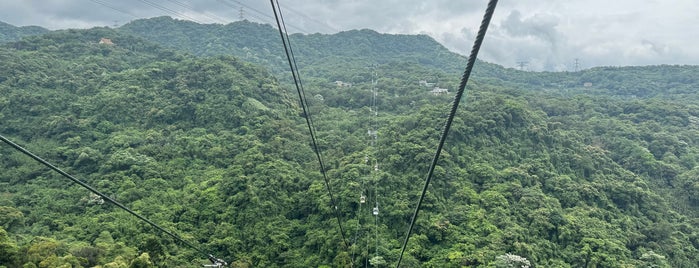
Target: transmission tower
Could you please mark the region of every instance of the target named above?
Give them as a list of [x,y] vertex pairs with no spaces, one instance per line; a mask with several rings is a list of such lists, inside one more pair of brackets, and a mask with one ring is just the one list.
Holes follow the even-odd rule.
[[244,7],[243,9],[242,5],[239,9],[239,19],[242,21],[246,20],[245,19]]
[[528,65],[528,61],[518,61],[517,63],[519,67],[520,71],[523,71],[526,66]]
[[575,68],[574,66],[574,71],[577,72],[579,71],[579,60],[580,59],[576,58],[574,60]]

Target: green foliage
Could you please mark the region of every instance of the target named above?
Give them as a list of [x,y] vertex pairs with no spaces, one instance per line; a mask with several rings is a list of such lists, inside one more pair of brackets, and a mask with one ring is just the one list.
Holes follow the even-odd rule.
[[530,267],[530,263],[527,259],[520,256],[507,253],[507,254],[497,256],[494,263],[495,267],[500,268],[528,268]]
[[6,230],[11,230],[15,228],[18,228],[24,225],[24,216],[22,212],[14,207],[0,206],[0,226]]
[[49,30],[41,27],[35,26],[27,26],[17,27],[0,21],[0,43],[5,43],[9,42],[16,41],[25,36],[39,35],[44,33],[49,32]]
[[6,231],[0,226],[0,265],[5,265],[9,267],[12,267],[17,264],[20,258],[19,249],[15,242],[11,239]]
[[[286,79],[277,80],[270,74],[284,71],[273,28],[248,22],[206,26],[164,18],[134,21],[118,30],[103,28],[57,31],[6,44],[0,50],[0,132],[157,223],[237,267],[308,267],[360,265],[388,266],[395,262],[425,174],[432,158],[452,94],[435,95],[417,81],[426,80],[453,89],[459,81],[454,73],[464,61],[425,36],[382,35],[366,29],[330,35],[294,35],[308,96],[323,96],[308,100],[338,211],[351,245],[345,248],[304,122]],[[511,267],[691,267],[699,263],[699,181],[699,101],[693,93],[697,66],[659,66],[591,69],[578,73],[526,73],[479,62],[464,103],[455,119],[404,258],[404,267]],[[206,257],[176,242],[8,147],[0,146],[0,264],[9,267],[193,267],[207,262]],[[210,57],[200,58],[161,48],[153,42]],[[373,87],[378,89],[378,112],[371,107]],[[98,45],[101,37],[111,38],[116,45]],[[382,212],[377,218],[370,213],[377,201]],[[352,87],[336,87],[335,80],[354,83]],[[375,141],[366,131],[373,129],[379,134]],[[196,40],[211,40],[203,47]],[[361,193],[369,202],[359,203]]]
[[[464,57],[449,51],[433,39],[425,35],[414,36],[381,34],[371,30],[364,29],[341,32],[334,35],[316,34],[294,34],[289,37],[293,40],[294,50],[300,68],[316,77],[326,77],[330,83],[337,80],[350,81],[355,78],[371,79],[368,75],[359,76],[335,71],[343,69],[365,68],[369,64],[385,64],[398,58],[410,64],[457,73],[463,69],[458,61],[466,61]],[[164,17],[158,17],[133,21],[121,26],[118,30],[148,39],[167,47],[181,49],[193,54],[202,56],[233,55],[244,60],[265,66],[277,73],[286,73],[287,64],[280,46],[278,31],[270,25],[246,21],[239,21],[224,25],[202,25],[191,22]]]
[[374,256],[369,260],[369,264],[371,264],[373,268],[374,267],[382,267],[386,266],[387,262],[385,261],[383,257],[379,256]]
[[148,253],[142,253],[140,256],[131,261],[131,263],[128,268],[148,268],[155,267],[151,261]]

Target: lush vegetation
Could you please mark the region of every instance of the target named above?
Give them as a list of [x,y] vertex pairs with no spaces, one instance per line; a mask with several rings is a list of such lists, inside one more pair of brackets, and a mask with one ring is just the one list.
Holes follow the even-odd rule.
[[[464,57],[449,51],[433,39],[425,35],[416,36],[380,34],[370,29],[345,31],[334,35],[314,34],[307,35],[295,34],[290,35],[300,69],[312,68],[311,76],[332,78],[333,74],[342,75],[342,69],[358,66],[362,68],[374,64],[384,64],[389,62],[418,63],[424,68],[444,70],[457,76],[463,69],[461,62]],[[281,44],[278,30],[272,26],[245,21],[240,21],[225,25],[203,25],[190,22],[177,20],[167,17],[159,17],[133,21],[119,28],[120,31],[142,37],[167,47],[180,49],[199,56],[232,55],[247,61],[263,65],[275,72],[287,72],[288,64]],[[495,65],[485,64],[490,67]]]
[[[248,22],[205,26],[163,18],[135,22],[117,30],[102,28],[50,32],[3,45],[0,55],[0,132],[60,167],[212,254],[230,261],[233,267],[305,267],[390,266],[395,263],[453,94],[435,95],[417,81],[425,80],[453,90],[459,78],[455,71],[464,61],[425,36],[383,35],[366,30],[327,35],[293,35],[292,42],[298,47],[306,89],[330,181],[350,246],[344,246],[293,90],[284,76],[280,49],[273,28]],[[575,73],[526,73],[480,62],[448,140],[403,263],[407,267],[509,267],[512,263],[543,267],[694,267],[699,261],[699,100],[696,96],[698,67],[686,66],[598,68]],[[191,267],[206,263],[205,256],[173,240],[7,146],[0,146],[0,267]],[[150,29],[168,36],[151,35],[148,40],[133,36],[140,30]],[[367,129],[378,129],[377,147],[372,147]],[[209,37],[221,40],[196,47],[191,41]],[[378,112],[371,109],[373,86],[378,90]],[[353,83],[353,87],[336,87],[336,79]],[[370,212],[377,201],[381,210],[377,219]],[[110,38],[115,45],[98,44],[100,38]],[[360,194],[367,195],[367,204],[360,204]]]
[[49,30],[41,27],[35,26],[29,26],[17,27],[0,21],[0,43],[4,43],[14,41],[16,41],[25,36],[40,35],[48,32]]

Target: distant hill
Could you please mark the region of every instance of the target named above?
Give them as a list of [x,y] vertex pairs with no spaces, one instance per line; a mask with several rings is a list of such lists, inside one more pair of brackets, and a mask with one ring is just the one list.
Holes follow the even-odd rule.
[[27,26],[17,27],[0,21],[0,43],[5,43],[9,42],[16,41],[25,36],[39,35],[44,33],[49,32],[49,30],[38,26]]
[[[364,79],[369,79],[366,70],[369,66],[382,65],[386,68],[391,65],[420,70],[426,74],[421,79],[437,81],[452,78],[448,84],[454,87],[466,64],[466,57],[450,51],[427,35],[410,35],[382,34],[370,29],[345,31],[334,34],[294,34],[290,36],[298,64],[304,75],[316,78],[350,81],[360,76]],[[577,72],[524,72],[490,63],[479,61],[474,70],[474,79],[485,80],[514,87],[569,94],[584,90],[590,93],[637,97],[650,97],[671,94],[689,94],[699,81],[694,77],[699,77],[699,66],[598,67]],[[269,25],[246,21],[238,21],[226,25],[214,24],[201,24],[164,17],[137,20],[124,25],[118,29],[164,46],[188,52],[199,56],[232,55],[247,61],[260,64],[284,75],[289,71],[277,29]],[[671,89],[660,86],[671,83]]]
[[[465,63],[465,58],[448,50],[429,36],[423,35],[405,35],[383,34],[368,29],[347,31],[334,34],[292,34],[290,38],[301,68],[321,63],[329,59],[351,63],[360,63],[366,66],[374,64],[382,64],[393,61],[409,61],[433,68],[448,71],[461,71]],[[270,25],[246,21],[239,21],[224,25],[210,24],[206,25],[164,17],[137,20],[121,26],[119,30],[139,36],[168,47],[181,49],[196,55],[233,55],[242,59],[283,70],[286,63],[278,31]]]

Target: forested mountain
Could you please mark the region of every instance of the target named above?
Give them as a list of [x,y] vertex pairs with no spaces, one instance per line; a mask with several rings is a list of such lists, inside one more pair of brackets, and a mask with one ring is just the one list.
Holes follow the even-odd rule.
[[[416,63],[422,66],[457,73],[463,69],[460,63],[464,57],[449,51],[433,39],[425,35],[403,35],[381,34],[370,29],[346,31],[331,35],[323,34],[291,34],[291,38],[300,68],[312,68],[316,71],[335,71],[357,66],[361,68],[374,64],[383,64],[396,61]],[[239,21],[224,25],[204,25],[186,21],[176,20],[169,17],[160,17],[133,21],[120,27],[119,30],[149,39],[166,47],[177,48],[200,56],[225,55],[233,55],[242,59],[260,64],[278,71],[284,71],[288,66],[279,38],[279,31],[270,25],[246,21]]]
[[[233,267],[306,267],[391,266],[395,263],[453,94],[432,94],[422,80],[454,91],[464,60],[425,36],[382,35],[366,29],[329,35],[293,35],[313,117],[337,205],[350,247],[346,249],[293,91],[285,79],[277,32],[272,27],[243,21],[227,25],[201,25],[164,18],[136,21],[117,29],[102,28],[56,31],[6,44],[0,50],[0,133],[215,255],[230,261]],[[480,62],[453,126],[403,262],[405,267],[504,267],[515,262],[536,267],[695,267],[699,260],[699,106],[697,66],[666,66],[598,68],[571,73],[529,73]],[[162,234],[5,145],[0,147],[0,266],[12,267],[192,267],[206,263],[205,257]],[[376,110],[372,107],[372,88],[378,90]],[[367,130],[378,132],[374,148]],[[381,209],[377,218],[370,212],[375,203]],[[351,87],[335,85],[337,80],[353,83]],[[105,37],[113,44],[98,44]]]
[[0,43],[4,43],[18,40],[22,37],[26,36],[39,35],[48,32],[49,30],[41,27],[35,26],[29,26],[17,27],[0,21]]
[[[307,76],[331,82],[338,80],[349,82],[362,82],[370,80],[369,66],[407,64],[414,67],[410,69],[411,75],[434,83],[444,79],[454,80],[459,77],[464,67],[465,57],[450,51],[427,35],[405,35],[383,34],[365,29],[341,32],[336,34],[292,34],[290,38],[296,54],[300,70]],[[584,89],[589,93],[598,93],[604,95],[624,95],[628,97],[650,97],[669,94],[676,96],[681,93],[692,94],[692,86],[696,85],[699,69],[692,66],[601,67],[575,72],[554,73],[550,72],[523,72],[484,62],[479,61],[479,68],[474,69],[474,77],[511,88],[523,87],[533,90],[551,90],[558,93],[579,91],[585,83],[591,83],[592,87]],[[200,56],[232,55],[247,61],[262,65],[286,77],[288,65],[280,43],[278,31],[270,25],[241,21],[223,25],[212,24],[206,25],[164,17],[132,21],[118,29],[164,46],[182,50]],[[472,44],[463,44],[466,48]]]

